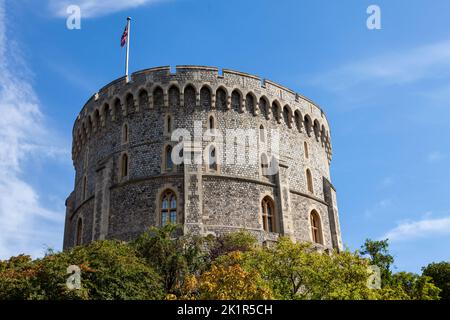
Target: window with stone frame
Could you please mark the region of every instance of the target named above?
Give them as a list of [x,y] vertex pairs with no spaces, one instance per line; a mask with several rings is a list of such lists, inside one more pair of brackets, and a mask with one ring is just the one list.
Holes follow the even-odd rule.
[[319,244],[323,244],[323,240],[321,226],[320,217],[317,211],[313,210],[310,215],[311,230],[312,240],[315,243]]
[[266,196],[262,201],[261,205],[262,215],[263,225],[263,229],[268,232],[276,232],[275,209],[274,203],[272,199],[268,196]]
[[165,191],[164,191],[161,197],[161,209],[160,213],[161,221],[161,226],[164,226],[170,223],[171,224],[176,224],[177,222],[177,199],[175,193],[171,190],[167,190]]

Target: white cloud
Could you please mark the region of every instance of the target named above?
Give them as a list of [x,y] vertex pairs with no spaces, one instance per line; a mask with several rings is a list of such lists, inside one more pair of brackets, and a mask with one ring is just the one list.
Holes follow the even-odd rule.
[[445,217],[443,218],[425,218],[421,220],[417,221],[406,221],[399,224],[399,225],[388,232],[382,237],[383,239],[387,238],[392,241],[405,241],[414,239],[419,238],[424,238],[439,235],[450,235],[450,217]]
[[445,155],[439,151],[433,151],[427,155],[427,161],[430,163],[435,163],[445,159],[446,157],[446,155]]
[[[15,42],[7,37],[5,7],[4,1],[0,0],[0,128],[0,258],[4,258],[23,252],[34,254],[41,252],[43,243],[55,235],[49,234],[42,236],[42,230],[38,231],[34,228],[36,224],[44,222],[62,224],[64,213],[54,211],[41,204],[38,194],[26,180],[27,173],[24,169],[24,161],[34,161],[41,157],[55,157],[63,154],[67,156],[67,151],[51,143],[51,136],[46,128],[37,96],[29,80],[25,75],[31,73],[24,64]],[[7,47],[13,51],[6,52]]]
[[337,91],[345,91],[361,84],[369,82],[381,86],[396,84],[407,84],[426,79],[438,79],[450,76],[450,41],[443,41],[436,43],[422,46],[394,53],[390,53],[355,62],[350,63],[318,76],[314,77],[312,81],[315,85],[319,84]]
[[81,14],[82,18],[90,18],[102,16],[128,9],[136,8],[137,7],[156,3],[169,0],[49,0],[49,6],[52,13],[57,16],[62,17],[67,17],[68,15],[66,11],[68,6],[73,5],[78,5],[81,9]]

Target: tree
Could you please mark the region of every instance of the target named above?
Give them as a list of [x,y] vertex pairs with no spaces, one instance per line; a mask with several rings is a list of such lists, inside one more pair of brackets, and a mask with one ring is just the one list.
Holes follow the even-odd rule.
[[206,271],[200,276],[198,280],[194,279],[190,282],[190,287],[185,291],[190,291],[190,298],[194,297],[203,300],[263,300],[272,298],[272,294],[266,283],[262,279],[259,273],[255,269],[247,270],[239,264],[243,259],[243,253],[236,251],[225,255],[211,265],[210,269]]
[[256,237],[247,231],[239,231],[237,232],[229,233],[210,239],[210,253],[209,251],[210,260],[213,261],[219,257],[235,251],[245,252],[253,249],[257,246],[257,241]]
[[278,242],[273,247],[257,249],[246,253],[241,263],[247,271],[252,268],[258,271],[271,289],[276,299],[376,299],[380,296],[378,291],[369,289],[367,285],[369,276],[367,260],[347,251],[329,254],[318,251],[310,244],[304,243],[293,243],[289,238],[280,237]]
[[382,286],[389,284],[391,280],[392,273],[390,268],[394,261],[393,257],[389,252],[389,244],[387,239],[380,241],[375,241],[367,238],[365,242],[361,249],[360,255],[364,256],[368,256],[372,265],[376,265],[380,268],[381,272],[381,278]]
[[409,299],[418,300],[439,300],[439,294],[441,290],[437,287],[431,282],[431,278],[427,276],[421,276],[413,273],[405,272],[398,272],[393,275],[391,281],[392,282],[391,287],[397,287],[405,292]]
[[180,291],[184,284],[185,278],[192,274],[200,274],[208,264],[208,255],[204,247],[204,238],[196,236],[180,236],[179,226],[169,224],[161,228],[152,228],[140,236],[131,244],[142,258],[159,273],[162,279],[164,289],[167,294],[180,294]]
[[[114,300],[137,299],[157,299],[162,297],[161,282],[157,273],[140,258],[136,256],[136,251],[125,243],[114,241],[99,241],[86,246],[76,247],[70,251],[48,255],[41,259],[33,260],[29,257],[25,256],[14,257],[0,263],[0,299],[29,299],[50,300],[73,299]],[[81,270],[81,289],[71,290],[65,285],[68,277],[67,268],[72,265],[77,265]]]
[[443,262],[437,263],[432,263],[422,268],[422,275],[430,277],[434,285],[441,289],[440,297],[444,300],[450,300],[450,262]]

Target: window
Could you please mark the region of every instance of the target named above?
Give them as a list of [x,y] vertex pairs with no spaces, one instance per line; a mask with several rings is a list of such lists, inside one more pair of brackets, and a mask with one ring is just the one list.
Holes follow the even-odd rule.
[[255,100],[252,94],[250,93],[248,94],[247,94],[245,103],[246,109],[246,111],[250,114],[254,114],[255,110]]
[[179,107],[180,103],[180,92],[179,88],[173,85],[174,86],[171,86],[168,92],[169,96],[169,105],[171,108],[175,108]]
[[227,109],[227,93],[223,88],[219,88],[216,92],[216,109],[218,110],[222,110],[222,111]]
[[310,115],[306,115],[304,118],[304,124],[306,132],[309,137],[311,136],[312,126],[312,122],[310,117],[308,116]]
[[184,90],[184,106],[189,109],[191,109],[195,107],[196,103],[196,90],[192,85],[188,85]]
[[146,90],[142,89],[139,94],[139,106],[142,108],[148,104],[148,94]]
[[129,139],[129,134],[128,125],[126,124],[123,125],[122,134],[122,143],[128,143]]
[[165,133],[170,135],[172,131],[173,121],[172,122],[172,117],[171,115],[167,115],[166,117],[165,124]]
[[210,129],[214,129],[215,127],[215,120],[213,116],[210,116],[208,122],[208,128]]
[[314,193],[313,185],[313,181],[311,172],[308,168],[306,171],[307,185],[308,190],[310,193]]
[[263,117],[267,119],[269,114],[268,105],[269,105],[266,99],[264,98],[260,98],[259,103],[259,108]]
[[263,225],[263,229],[268,232],[275,232],[275,219],[274,204],[271,198],[267,196],[262,201],[262,213]]
[[261,142],[265,142],[265,132],[264,127],[265,126],[261,125],[260,126],[259,130],[260,128],[259,134],[260,140]]
[[280,110],[278,105],[277,102],[274,101],[272,104],[272,113],[274,117],[274,119],[278,122],[280,122]]
[[313,210],[310,215],[311,231],[312,236],[312,240],[314,243],[323,244],[320,217],[318,213],[314,210]]
[[173,191],[169,190],[167,190],[162,194],[161,201],[161,226],[164,226],[170,223],[171,224],[176,224],[177,222],[177,200],[175,195]]
[[170,145],[165,148],[165,156],[164,154],[165,162],[165,169],[168,170],[168,171],[173,169],[173,164],[172,157],[171,152],[172,154],[172,147]]
[[269,176],[268,175],[268,170],[269,164],[267,156],[264,154],[262,154],[261,157],[261,174],[265,177]]
[[82,243],[82,238],[83,230],[82,219],[81,216],[78,220],[77,224],[76,235],[76,241],[75,245],[81,245]]
[[218,167],[217,166],[217,162],[216,151],[215,147],[211,147],[210,149],[209,160],[209,170],[212,171],[217,171]]
[[122,179],[127,177],[128,175],[128,161],[129,163],[128,155],[125,153],[124,153],[121,158],[121,177]]
[[232,93],[231,97],[231,101],[232,109],[237,112],[240,112],[241,110],[241,97],[240,93],[236,90],[235,89]]
[[153,104],[155,108],[159,109],[163,108],[164,104],[164,92],[162,88],[160,87],[156,87],[153,92]]
[[201,105],[204,109],[208,109],[211,108],[211,92],[208,87],[204,86],[206,87],[202,87],[200,91],[200,99]]
[[126,97],[126,102],[127,112],[130,113],[134,111],[134,98],[132,94],[128,94]]
[[304,150],[305,158],[308,159],[309,157],[308,143],[305,141],[304,144]]
[[289,108],[286,105],[283,109],[283,117],[284,121],[289,128],[291,127],[291,117]]

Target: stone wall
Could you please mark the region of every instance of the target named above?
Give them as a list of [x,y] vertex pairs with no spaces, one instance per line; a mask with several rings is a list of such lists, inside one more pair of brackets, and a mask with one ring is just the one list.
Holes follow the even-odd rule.
[[[243,229],[251,231],[262,241],[273,241],[280,233],[302,241],[311,241],[310,212],[315,209],[320,215],[324,248],[342,248],[335,192],[331,182],[329,168],[332,152],[329,124],[322,110],[310,100],[276,83],[240,72],[225,70],[220,74],[217,68],[208,67],[178,66],[173,74],[168,66],[135,72],[129,81],[121,78],[105,86],[88,101],[78,116],[74,126],[72,154],[76,173],[74,191],[68,199],[65,231],[64,248],[75,246],[78,220],[83,219],[82,242],[86,243],[97,239],[114,238],[128,240],[140,234],[150,226],[160,226],[160,198],[163,191],[169,189],[177,195],[177,223],[184,224],[184,232],[211,233],[217,234]],[[169,171],[164,168],[164,150],[167,145],[175,146],[178,141],[171,141],[170,131],[181,127],[194,137],[196,131],[208,129],[210,116],[214,118],[214,128],[225,135],[221,162],[214,171],[204,164],[182,164]],[[260,201],[266,196],[274,200],[276,212],[276,232],[270,233],[263,230]],[[263,152],[277,157],[278,174],[268,179],[262,175],[261,156]],[[184,148],[184,153],[200,156],[210,143],[201,138]],[[240,149],[246,162],[230,164],[230,156],[224,151],[229,147]],[[227,140],[229,130],[248,130],[256,131],[256,140],[248,139],[244,133],[235,133],[234,139]],[[127,154],[129,160],[128,177],[120,178],[121,156]],[[312,172],[314,193],[307,191],[306,168]],[[272,140],[275,131],[280,137],[279,152],[275,153],[275,146]],[[128,141],[123,140],[124,125],[128,128]],[[251,145],[257,145],[258,153],[249,153]],[[259,137],[261,125],[264,129],[264,141]],[[309,157],[305,155],[304,142],[308,144]],[[166,129],[168,116],[171,120],[171,129]],[[201,126],[194,129],[195,122]]]

